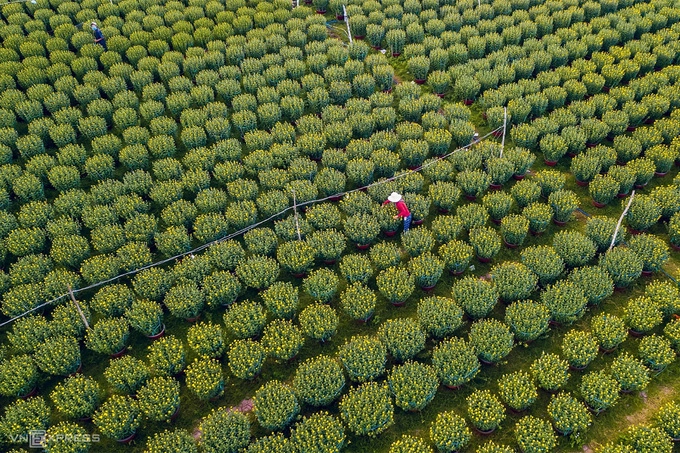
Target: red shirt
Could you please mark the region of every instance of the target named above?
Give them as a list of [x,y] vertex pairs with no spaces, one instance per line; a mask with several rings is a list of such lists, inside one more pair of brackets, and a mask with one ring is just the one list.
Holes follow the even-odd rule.
[[[400,201],[395,203],[396,208],[398,212],[398,216],[405,218],[409,216],[410,212],[407,207],[404,201],[400,199]],[[385,205],[391,201],[387,200],[382,204]]]

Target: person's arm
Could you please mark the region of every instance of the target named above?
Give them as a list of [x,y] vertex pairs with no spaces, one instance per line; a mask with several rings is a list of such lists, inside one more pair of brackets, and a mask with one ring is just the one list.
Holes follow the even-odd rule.
[[409,216],[410,215],[410,211],[408,209],[406,205],[403,201],[401,201],[395,204],[398,211],[398,216],[401,217],[405,218]]
[[388,204],[389,203],[391,202],[389,200],[385,200],[382,204],[382,206],[384,206]]

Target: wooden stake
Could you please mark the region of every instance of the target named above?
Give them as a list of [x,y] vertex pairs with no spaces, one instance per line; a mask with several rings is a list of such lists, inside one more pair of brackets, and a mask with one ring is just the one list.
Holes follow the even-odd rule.
[[613,247],[614,247],[618,233],[620,229],[623,219],[627,213],[632,203],[635,194],[635,190],[633,190],[630,197],[626,207],[624,210],[617,223],[615,231],[612,238],[612,241],[608,249],[609,252]]
[[91,329],[87,320],[79,304],[74,295],[71,287],[70,284],[67,287],[69,295],[77,310],[85,326],[88,330],[92,330]]
[[295,191],[293,188],[292,192],[293,196],[294,210],[294,214],[296,229],[299,242],[300,240],[301,242],[301,235],[300,231],[299,224],[298,214],[296,206],[296,198]]

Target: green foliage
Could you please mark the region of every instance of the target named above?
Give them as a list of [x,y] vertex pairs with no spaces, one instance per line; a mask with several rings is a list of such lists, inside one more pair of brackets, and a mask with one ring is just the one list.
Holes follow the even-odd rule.
[[529,342],[538,338],[548,330],[550,318],[550,312],[544,304],[528,300],[523,300],[514,302],[506,308],[505,322],[511,329],[516,339],[520,341]]
[[535,402],[538,397],[537,389],[531,376],[526,372],[521,370],[513,373],[506,374],[501,377],[498,382],[499,390],[499,395],[502,401],[514,411],[522,411],[527,409]]
[[472,380],[478,373],[480,368],[480,364],[475,350],[471,344],[460,338],[456,337],[452,337],[443,341],[434,348],[432,355],[432,362],[434,367],[441,382],[446,386],[453,388],[459,387]]
[[467,406],[467,413],[473,425],[480,431],[491,431],[496,429],[505,418],[505,409],[497,397],[487,390],[476,390],[466,398]]
[[345,380],[340,363],[336,360],[330,357],[324,355],[315,357],[304,362],[299,366],[293,379],[293,385],[296,394],[301,402],[317,407],[326,406],[330,404],[339,397],[345,385]]
[[452,295],[455,301],[465,310],[466,314],[474,319],[484,318],[493,310],[500,296],[495,286],[489,282],[472,276],[469,276],[455,282],[452,288]]
[[498,362],[508,355],[511,351],[514,345],[514,337],[507,325],[497,320],[488,318],[476,321],[472,326],[470,330],[469,337],[470,343],[475,350],[480,360],[487,362],[494,363]]
[[515,427],[515,438],[522,451],[526,453],[538,453],[553,450],[557,444],[557,440],[550,423],[542,419],[529,415],[519,420]]
[[580,369],[584,368],[594,360],[597,355],[599,346],[596,338],[589,333],[578,330],[571,330],[565,334],[562,343],[562,351],[565,358],[573,368]]
[[393,417],[394,411],[387,386],[378,384],[373,382],[367,382],[357,387],[353,387],[342,399],[340,403],[340,413],[342,418],[348,426],[348,429],[357,435],[366,435],[372,437],[377,435],[389,428],[393,423]]
[[278,381],[274,380],[266,383],[255,393],[254,400],[254,411],[258,421],[263,428],[271,430],[281,430],[290,425],[294,418],[298,415],[300,408],[298,401],[292,389]]

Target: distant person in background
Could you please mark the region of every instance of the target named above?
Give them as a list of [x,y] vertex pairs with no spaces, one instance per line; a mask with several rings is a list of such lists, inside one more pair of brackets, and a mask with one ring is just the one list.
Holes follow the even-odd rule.
[[97,44],[101,45],[104,49],[106,52],[107,48],[106,40],[102,32],[98,27],[95,21],[91,21],[91,27],[93,31],[94,35],[94,42]]
[[402,197],[399,193],[393,192],[388,196],[388,199],[382,204],[394,203],[396,208],[398,212],[394,217],[396,219],[400,217],[403,218],[404,227],[403,230],[405,232],[409,230],[412,218],[412,216],[404,201]]

